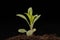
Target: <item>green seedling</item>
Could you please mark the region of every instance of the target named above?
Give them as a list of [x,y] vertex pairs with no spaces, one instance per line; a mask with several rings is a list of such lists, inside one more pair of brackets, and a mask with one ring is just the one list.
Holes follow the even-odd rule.
[[29,19],[29,22],[27,19],[24,15],[20,14],[16,14],[16,16],[18,16],[24,19],[25,19],[28,24],[30,28],[31,29],[27,31],[24,29],[19,29],[18,32],[23,33],[27,32],[26,33],[27,36],[31,36],[36,30],[36,28],[33,28],[34,23],[38,20],[41,15],[35,15],[31,14],[33,13],[32,7],[29,8],[27,13],[25,13],[26,15]]

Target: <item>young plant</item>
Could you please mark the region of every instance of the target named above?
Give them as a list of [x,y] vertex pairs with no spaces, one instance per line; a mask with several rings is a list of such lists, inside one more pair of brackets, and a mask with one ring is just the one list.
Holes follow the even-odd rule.
[[[36,28],[33,28],[34,23],[39,19],[40,16],[42,15],[32,15],[33,12],[32,7],[29,8],[27,13],[25,13],[28,17],[29,18],[29,21],[27,19],[25,16],[21,14],[16,14],[16,16],[18,16],[22,18],[25,19],[29,26],[30,27],[30,30],[27,31],[25,29],[19,29],[18,32],[25,33],[25,31],[27,36],[31,36],[36,31]],[[29,21],[31,21],[29,22]]]

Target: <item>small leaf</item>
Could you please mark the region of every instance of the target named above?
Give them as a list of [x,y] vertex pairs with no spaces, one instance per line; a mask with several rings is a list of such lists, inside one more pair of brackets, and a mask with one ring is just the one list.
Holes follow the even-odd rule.
[[20,14],[15,15],[18,16],[26,20],[29,25],[29,23],[27,19],[24,15]]
[[20,14],[15,15],[18,16],[26,20],[27,22],[27,19],[24,15]]
[[31,17],[31,24],[32,24],[36,16],[37,15],[35,15]]
[[28,17],[31,25],[31,22],[32,16],[27,13],[25,13]]
[[28,14],[31,15],[32,15],[32,11],[33,13],[32,8],[31,6],[28,10]]
[[27,31],[26,34],[27,36],[31,36],[36,30],[35,27],[34,29]]
[[30,21],[31,17],[28,13],[25,13],[28,17]]
[[39,15],[36,15],[38,14],[34,15],[34,19]]
[[18,32],[23,33],[28,32],[24,29],[19,29]]
[[34,26],[34,23],[38,20],[41,15],[36,15],[35,19],[34,19],[33,24]]

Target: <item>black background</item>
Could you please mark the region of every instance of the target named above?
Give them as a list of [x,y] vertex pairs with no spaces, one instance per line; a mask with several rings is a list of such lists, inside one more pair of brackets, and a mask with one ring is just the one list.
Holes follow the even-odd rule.
[[[0,14],[1,12],[0,17],[0,33],[2,34],[0,34],[2,38],[6,38],[17,35],[19,34],[17,30],[20,28],[24,28],[28,30],[29,28],[29,27],[25,20],[21,19],[23,18],[16,17],[16,14],[20,13],[21,14],[25,14],[23,13],[27,12],[27,9],[30,7],[34,8],[33,9],[33,14],[41,14],[42,15],[38,20],[38,22],[37,20],[34,26],[36,29],[37,27],[37,31],[34,33],[38,35],[48,34],[52,34],[56,33],[59,37],[60,33],[60,14],[59,16],[60,13],[59,2],[55,2],[45,1],[37,1],[39,0],[35,1],[36,0],[32,1],[34,0],[28,0],[22,1],[24,0],[21,1],[17,0],[15,5],[15,7],[13,2],[12,1],[13,4],[12,4],[9,2],[5,4],[0,3],[2,4],[0,5],[2,5],[0,10],[1,10]],[[8,3],[9,3],[9,4],[8,5]]]

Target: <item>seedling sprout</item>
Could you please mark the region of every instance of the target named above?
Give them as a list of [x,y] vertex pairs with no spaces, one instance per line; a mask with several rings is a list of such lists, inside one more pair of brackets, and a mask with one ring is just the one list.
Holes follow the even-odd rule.
[[[30,30],[27,31],[25,29],[18,29],[18,32],[20,32],[20,33],[25,33],[25,31],[27,36],[31,36],[36,31],[36,28],[33,28],[34,23],[38,20],[41,15],[33,15],[33,10],[32,10],[32,7],[31,7],[28,9],[28,12],[24,14],[26,14],[27,17],[29,18],[29,21],[27,20],[27,18],[23,15],[22,14],[16,14],[16,16],[18,16],[24,19],[24,20],[26,20],[27,23],[27,22],[30,28]],[[29,22],[30,21],[30,22]]]

